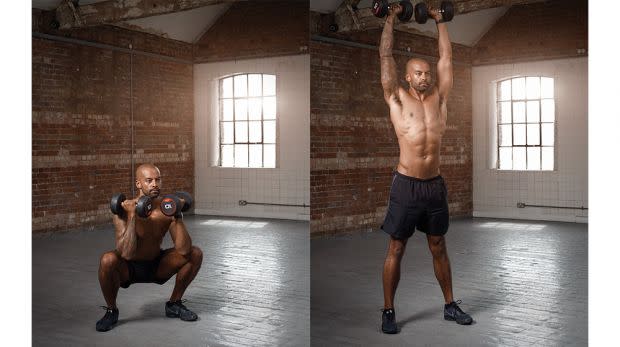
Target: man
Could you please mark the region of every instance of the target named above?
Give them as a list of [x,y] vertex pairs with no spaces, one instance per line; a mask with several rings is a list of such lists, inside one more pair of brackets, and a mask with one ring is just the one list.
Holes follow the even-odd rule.
[[[119,313],[116,303],[116,299],[119,287],[127,288],[134,283],[152,283],[163,284],[176,273],[176,282],[169,301],[165,305],[165,314],[169,317],[177,317],[185,321],[194,321],[198,316],[183,305],[181,299],[186,289],[195,277],[201,266],[202,260],[202,251],[197,247],[193,246],[182,217],[167,217],[159,208],[161,201],[159,197],[161,185],[161,177],[159,169],[150,163],[137,167],[135,184],[139,191],[139,195],[136,199],[123,201],[122,206],[125,212],[122,216],[114,215],[113,220],[115,228],[116,249],[105,253],[101,257],[98,277],[107,306],[105,316],[96,323],[96,331],[108,331],[117,323]],[[137,216],[135,211],[138,198],[146,195],[153,199],[153,209],[151,215],[144,219]],[[160,249],[164,236],[169,231],[175,247],[165,250]]]
[[462,324],[471,324],[472,318],[461,310],[453,300],[451,272],[444,236],[448,228],[449,221],[446,186],[439,172],[441,140],[446,128],[447,112],[447,99],[453,83],[452,54],[446,24],[442,22],[442,15],[435,9],[429,8],[429,14],[436,21],[439,34],[439,59],[437,65],[438,82],[436,86],[432,83],[430,64],[424,60],[416,58],[408,60],[406,67],[406,78],[408,89],[399,86],[395,60],[392,55],[393,39],[393,29],[395,18],[403,9],[399,4],[391,4],[380,42],[381,80],[385,100],[389,107],[391,120],[397,136],[400,150],[399,164],[393,178],[388,209],[382,228],[391,236],[383,271],[384,305],[382,317],[382,332],[391,334],[398,333],[394,308],[394,297],[400,277],[400,264],[408,239],[413,233],[416,227],[427,235],[427,240],[433,259],[434,270],[445,299],[444,318]]

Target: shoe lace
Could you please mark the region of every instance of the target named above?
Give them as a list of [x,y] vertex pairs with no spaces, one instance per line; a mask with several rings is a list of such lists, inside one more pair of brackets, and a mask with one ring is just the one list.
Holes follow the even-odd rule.
[[462,311],[458,305],[462,303],[461,299],[453,302],[453,305],[456,310],[461,313],[464,313],[464,311]]
[[181,299],[179,300],[178,300],[172,303],[175,304],[176,304],[182,308],[187,310],[186,306],[182,304],[188,301],[187,299]]

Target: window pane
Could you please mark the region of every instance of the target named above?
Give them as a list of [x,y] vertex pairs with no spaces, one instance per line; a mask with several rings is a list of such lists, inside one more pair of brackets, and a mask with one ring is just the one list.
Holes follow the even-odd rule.
[[228,120],[232,121],[233,119],[233,100],[231,99],[226,99],[222,100],[222,120]]
[[265,121],[263,122],[264,130],[264,135],[263,142],[266,143],[275,143],[276,141],[276,122],[274,121]]
[[276,76],[274,75],[265,75],[267,74],[263,75],[263,95],[276,95]]
[[223,78],[221,85],[222,87],[222,93],[221,97],[224,98],[232,98],[233,96],[233,77]]
[[528,101],[527,104],[527,122],[539,122],[540,120],[540,116],[539,101]]
[[499,92],[499,100],[503,101],[506,100],[511,100],[511,80],[505,80],[507,81],[503,81],[500,83]]
[[262,154],[263,156],[262,149],[263,145],[259,144],[258,145],[254,144],[249,146],[249,167],[262,167]]
[[511,170],[512,168],[512,147],[500,147],[499,158],[500,169],[505,170]]
[[525,102],[514,102],[513,105],[513,122],[516,123],[521,123],[521,122],[525,123],[526,119],[525,114]]
[[554,147],[542,147],[542,170],[553,170],[554,168]]
[[538,77],[527,77],[526,81],[527,95],[527,99],[536,99],[540,98],[540,78]]
[[526,95],[525,90],[526,92],[525,85],[525,78],[516,78],[512,80],[512,96],[513,100],[516,99],[525,99]]
[[246,97],[247,95],[247,75],[243,74],[245,75],[240,75],[234,76],[234,96],[237,97]]
[[526,125],[524,124],[515,124],[513,129],[513,144],[516,145],[525,145],[526,143]]
[[271,144],[266,144],[268,145],[264,145],[264,167],[273,168],[275,168],[276,158],[275,145]]
[[250,74],[249,76],[248,74],[249,90],[249,96],[261,96],[262,92],[262,84],[261,75],[259,74]]
[[531,148],[527,148],[527,169],[530,170],[540,170],[540,166],[541,156],[540,147],[529,147]]
[[554,124],[552,123],[543,123],[542,125],[541,123],[542,129],[542,145],[545,146],[554,146]]
[[233,122],[222,122],[221,125],[221,143],[224,144],[230,144],[234,143],[234,139]]
[[247,99],[238,99],[240,100],[235,100],[235,120],[247,120]]
[[544,122],[553,122],[555,118],[555,111],[554,100],[542,100],[541,103],[542,114],[541,115],[541,121]]
[[500,146],[512,146],[512,125],[508,124],[506,125],[500,125],[500,132],[499,136],[500,142]]
[[240,122],[235,122],[235,141],[236,143],[243,142],[248,142],[248,122],[244,121],[238,121]]
[[530,145],[540,145],[540,129],[539,124],[527,124],[527,144]]
[[526,170],[526,148],[524,147],[513,147],[513,170]]
[[262,141],[261,130],[261,121],[250,121],[249,124],[249,142],[260,142]]
[[541,98],[553,98],[554,96],[554,80],[555,79],[551,78],[542,77],[541,80]]
[[248,145],[243,144],[245,145],[236,144],[235,147],[235,151],[234,166],[237,167],[248,167]]
[[222,154],[221,161],[221,166],[226,167],[233,167],[234,163],[233,145],[224,145],[220,147],[222,148],[222,149],[221,156]]
[[264,98],[263,99],[263,115],[264,119],[275,119],[276,117],[276,97],[266,97]]
[[249,119],[252,120],[259,120],[261,119],[262,109],[262,99],[260,98],[250,98],[251,99],[248,99],[249,103],[248,105]]
[[500,102],[500,123],[510,123],[511,121],[511,102]]

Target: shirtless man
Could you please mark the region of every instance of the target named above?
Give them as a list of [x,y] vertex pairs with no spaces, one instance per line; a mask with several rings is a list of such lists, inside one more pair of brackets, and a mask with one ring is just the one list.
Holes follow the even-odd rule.
[[[201,266],[202,260],[202,251],[197,247],[193,246],[182,217],[169,217],[163,214],[160,208],[161,199],[156,198],[160,195],[161,177],[159,169],[150,163],[137,167],[135,184],[139,191],[139,195],[136,199],[123,201],[122,206],[125,212],[123,216],[114,215],[113,220],[115,231],[116,249],[105,253],[101,257],[98,277],[107,306],[105,315],[96,324],[96,331],[108,331],[117,323],[119,312],[115,302],[119,287],[127,288],[134,283],[156,283],[162,285],[176,273],[176,282],[169,301],[165,305],[165,313],[167,317],[177,317],[185,321],[194,321],[198,316],[183,305],[181,299],[186,289],[195,277]],[[151,197],[153,202],[151,215],[145,219],[138,217],[135,212],[137,199],[145,195]],[[160,249],[164,236],[169,231],[175,247],[164,250]]]
[[395,60],[392,55],[393,39],[393,29],[395,18],[403,9],[396,3],[390,6],[380,43],[381,79],[385,100],[390,110],[390,117],[396,133],[400,150],[399,164],[394,174],[391,188],[389,205],[382,229],[391,236],[383,272],[384,306],[382,317],[382,332],[391,334],[398,333],[394,308],[394,297],[400,277],[400,265],[407,241],[416,228],[425,233],[433,259],[434,271],[445,298],[444,318],[462,324],[471,324],[472,318],[461,310],[453,300],[451,272],[444,236],[448,229],[449,217],[446,186],[439,172],[441,140],[446,128],[447,114],[447,99],[453,84],[452,53],[446,24],[442,22],[442,15],[435,9],[429,8],[429,15],[436,21],[439,34],[439,59],[437,64],[438,84],[433,86],[429,62],[416,58],[407,61],[405,78],[408,83],[408,89],[399,86]]

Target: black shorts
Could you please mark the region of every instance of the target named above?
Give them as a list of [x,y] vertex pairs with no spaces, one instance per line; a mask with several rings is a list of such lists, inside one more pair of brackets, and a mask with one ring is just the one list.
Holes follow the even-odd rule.
[[381,229],[396,239],[406,239],[412,236],[416,228],[424,233],[432,235],[443,235],[447,232],[449,224],[449,214],[447,198],[447,190],[444,180],[440,175],[429,179],[420,179],[404,175],[395,171],[390,192],[390,199],[385,219]]
[[126,260],[129,272],[129,277],[128,281],[121,283],[121,288],[128,288],[131,284],[136,283],[156,283],[160,285],[168,281],[167,279],[163,280],[156,280],[155,277],[160,262],[165,252],[164,250],[160,250],[159,254],[154,260],[138,261]]

